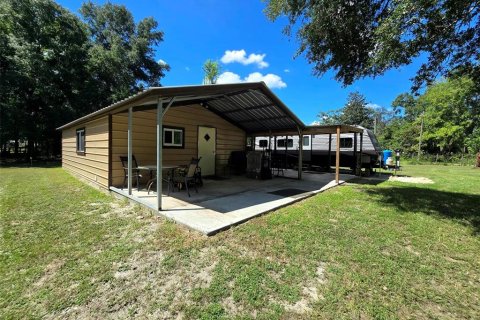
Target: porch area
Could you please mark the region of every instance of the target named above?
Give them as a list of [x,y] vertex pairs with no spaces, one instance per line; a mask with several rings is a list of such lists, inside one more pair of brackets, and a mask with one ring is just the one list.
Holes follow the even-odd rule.
[[[157,202],[157,194],[153,192],[147,193],[146,189],[137,190],[133,188],[130,196],[128,190],[114,187],[110,187],[111,191],[118,195],[128,198],[143,205],[155,211],[156,213],[194,230],[201,232],[207,235],[211,235],[239,224],[260,215],[306,198],[343,183],[355,177],[348,174],[340,174],[340,180],[337,184],[335,173],[308,171],[303,171],[302,180],[298,180],[298,172],[294,170],[285,170],[284,175],[267,180],[259,180],[233,175],[229,177],[209,179],[204,179],[203,186],[199,187],[198,193],[192,192],[189,198],[185,190],[176,190],[168,195],[162,192],[162,210],[158,211]],[[166,185],[163,190],[167,190]]]

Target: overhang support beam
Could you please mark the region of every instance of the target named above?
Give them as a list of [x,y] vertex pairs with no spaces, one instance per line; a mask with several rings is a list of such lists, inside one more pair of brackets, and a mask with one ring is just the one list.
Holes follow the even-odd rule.
[[299,139],[299,148],[298,167],[298,180],[300,180],[302,179],[303,161],[303,133],[301,129],[299,128],[298,127]]
[[157,208],[160,212],[162,209],[162,192],[163,184],[162,186],[163,178],[163,118],[165,114],[174,102],[176,98],[174,96],[169,102],[165,109],[163,106],[163,101],[160,99],[158,99],[157,106],[157,161],[156,165],[157,169],[156,173],[157,193]]
[[339,184],[340,178],[340,131],[341,127],[339,126],[337,126],[336,131],[336,161],[335,176],[335,180],[337,184]]
[[133,107],[128,108],[128,119],[127,140],[127,150],[128,166],[127,170],[128,180],[128,195],[132,195],[132,172],[133,172],[132,168],[133,148],[132,137],[133,115]]

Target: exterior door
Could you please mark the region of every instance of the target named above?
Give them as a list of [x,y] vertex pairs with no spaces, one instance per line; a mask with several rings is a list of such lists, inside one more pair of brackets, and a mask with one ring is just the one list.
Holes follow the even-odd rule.
[[215,175],[215,166],[216,144],[216,128],[199,126],[198,129],[198,157],[202,157],[201,158],[199,165],[201,167],[203,176],[208,176]]

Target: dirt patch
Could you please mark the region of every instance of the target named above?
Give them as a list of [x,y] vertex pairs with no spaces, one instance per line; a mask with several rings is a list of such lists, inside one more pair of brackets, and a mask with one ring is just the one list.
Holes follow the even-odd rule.
[[423,177],[416,177],[398,176],[390,176],[388,180],[390,181],[399,182],[409,183],[424,184],[432,184],[435,182],[431,180],[431,179]]
[[301,299],[291,304],[284,302],[280,303],[285,309],[286,311],[298,314],[302,314],[310,312],[312,310],[311,305],[312,303],[325,298],[319,292],[319,285],[323,285],[327,282],[325,271],[326,264],[321,261],[316,270],[315,274],[315,278],[305,282],[302,288],[302,294]]
[[[85,304],[66,309],[60,313],[50,315],[49,318],[78,319],[103,318],[108,319],[128,318],[181,319],[185,316],[178,312],[182,305],[192,300],[191,296],[194,289],[209,287],[213,278],[213,272],[217,263],[215,258],[218,252],[212,249],[202,249],[185,262],[177,262],[174,268],[167,267],[169,252],[163,250],[137,251],[126,261],[112,263],[112,279],[105,283],[99,285],[94,298]],[[145,226],[145,231],[151,232],[152,227]],[[156,304],[156,308],[150,307]]]
[[420,256],[420,253],[419,252],[414,250],[414,249],[411,245],[407,245],[406,247],[405,245],[405,249],[411,253],[417,256]]
[[52,279],[60,268],[65,264],[64,260],[55,259],[46,266],[44,272],[43,276],[36,282],[34,283],[34,287],[41,287]]

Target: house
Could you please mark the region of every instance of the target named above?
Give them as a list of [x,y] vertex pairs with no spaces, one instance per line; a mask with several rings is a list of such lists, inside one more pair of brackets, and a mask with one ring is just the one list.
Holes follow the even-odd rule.
[[[157,168],[189,162],[191,158],[201,157],[202,174],[205,176],[219,174],[227,164],[231,151],[245,151],[247,137],[263,136],[317,134],[336,134],[363,131],[346,125],[306,127],[282,101],[262,82],[257,83],[244,83],[151,88],[57,128],[62,131],[62,165],[64,169],[98,187],[114,191],[123,187],[125,175],[120,156],[129,156],[128,172],[132,173],[132,161],[133,155],[140,164],[155,164]],[[162,194],[162,169],[155,171],[158,194]],[[129,174],[127,196],[133,196],[134,182]],[[162,211],[162,196],[157,196],[157,209]],[[339,162],[335,181],[339,181]],[[300,155],[298,168],[302,168],[302,159]],[[298,179],[302,178],[302,170],[298,170]],[[339,146],[337,145],[337,154],[339,159]]]

